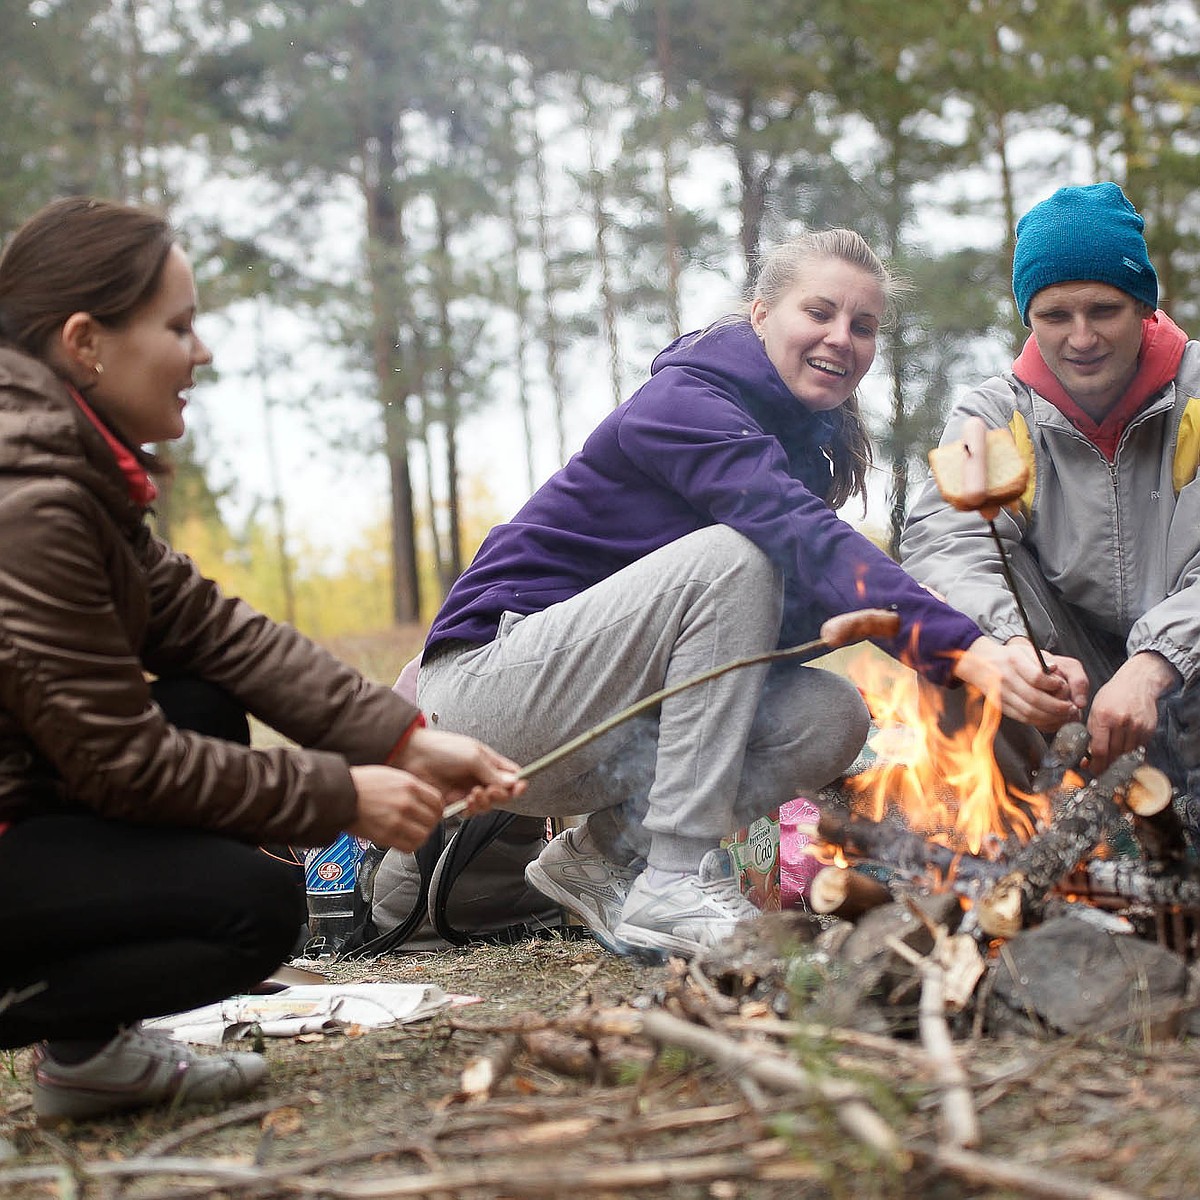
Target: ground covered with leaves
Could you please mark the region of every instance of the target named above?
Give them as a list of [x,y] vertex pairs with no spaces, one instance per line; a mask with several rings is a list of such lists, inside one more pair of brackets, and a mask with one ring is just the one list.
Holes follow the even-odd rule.
[[[641,964],[612,957],[586,938],[555,935],[516,944],[401,955],[328,967],[332,982],[427,982],[480,1000],[403,1028],[260,1042],[272,1069],[262,1093],[226,1110],[155,1111],[44,1130],[34,1123],[28,1097],[28,1051],[12,1055],[0,1085],[0,1196],[77,1198],[506,1196],[821,1197],[1186,1197],[1200,1195],[1200,1049],[1189,1043],[1133,1047],[1063,1038],[957,1041],[984,1136],[975,1152],[940,1150],[938,1089],[928,1057],[916,1037],[883,1037],[812,1023],[803,1003],[778,1016],[779,1002],[717,1003],[704,987],[683,1005],[687,968]],[[629,1030],[651,1012],[713,1034],[758,1059],[790,1064],[773,1073]],[[895,1152],[882,1152],[848,1120],[849,1094],[860,1097],[896,1141]]]
[[[1134,1044],[1039,1035],[1004,1040],[960,1034],[954,1045],[983,1137],[976,1150],[956,1152],[947,1140],[939,1075],[910,1018],[891,1030],[866,1033],[822,1016],[822,967],[800,953],[773,995],[733,1000],[694,968],[650,965],[610,956],[589,939],[567,932],[518,943],[404,954],[325,967],[331,982],[423,982],[479,1000],[405,1027],[259,1042],[272,1070],[260,1093],[228,1108],[157,1110],[48,1129],[34,1123],[29,1096],[29,1051],[0,1057],[0,1196],[7,1200],[136,1200],[433,1197],[447,1198],[655,1196],[671,1200],[845,1197],[952,1200],[962,1197],[1200,1198],[1200,1046],[1188,1041]],[[421,640],[416,627],[331,645],[372,677],[390,683]]]

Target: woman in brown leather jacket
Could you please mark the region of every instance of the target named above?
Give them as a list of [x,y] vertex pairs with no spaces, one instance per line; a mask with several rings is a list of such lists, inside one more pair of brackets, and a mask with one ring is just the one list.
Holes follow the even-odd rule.
[[[137,1020],[218,1000],[262,981],[294,947],[305,912],[293,872],[255,848],[264,841],[323,846],[343,830],[404,851],[420,846],[450,799],[469,795],[474,812],[519,793],[514,764],[473,739],[426,729],[420,713],[388,688],[367,681],[299,634],[228,596],[146,527],[157,463],[142,447],[182,436],[186,392],[212,355],[193,329],[197,295],[189,261],[160,216],[126,206],[75,197],[48,205],[13,236],[0,259],[0,946],[0,1048],[41,1043],[35,1052],[34,1107],[40,1118],[85,1117],[151,1103],[229,1099],[253,1087],[266,1072],[260,1055],[198,1055],[174,1040],[139,1029]],[[244,735],[248,711],[302,747],[250,748]],[[190,703],[200,696],[201,720],[173,715],[181,680]]]

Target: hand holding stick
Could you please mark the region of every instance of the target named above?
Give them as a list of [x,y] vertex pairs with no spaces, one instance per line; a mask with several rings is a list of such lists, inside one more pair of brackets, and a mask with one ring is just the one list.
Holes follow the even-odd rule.
[[[868,638],[896,636],[901,620],[896,612],[883,609],[863,609],[833,616],[822,625],[820,637],[803,644],[736,659],[681,682],[654,692],[583,732],[525,766],[518,772],[518,779],[528,779],[622,724],[681,692],[740,668],[787,659],[811,658]],[[458,815],[467,808],[467,800],[461,800],[446,806],[443,818]]]

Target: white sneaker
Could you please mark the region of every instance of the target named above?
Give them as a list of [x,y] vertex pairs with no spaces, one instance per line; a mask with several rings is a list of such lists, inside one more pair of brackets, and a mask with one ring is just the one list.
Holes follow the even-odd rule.
[[636,948],[687,957],[717,945],[729,937],[738,923],[760,917],[760,910],[741,893],[728,850],[718,848],[708,852],[702,860],[697,873],[669,883],[660,890],[651,889],[643,874],[633,883],[623,910],[623,918],[613,931],[616,938]]
[[83,1119],[159,1103],[183,1104],[233,1099],[248,1092],[264,1079],[268,1068],[262,1055],[245,1052],[203,1056],[165,1033],[132,1027],[121,1031],[99,1052],[80,1064],[60,1064],[41,1045],[34,1052],[33,1108],[37,1117],[42,1120]]
[[624,903],[637,873],[636,869],[619,866],[596,852],[578,849],[575,842],[576,829],[569,828],[552,839],[536,859],[526,866],[525,879],[531,886],[580,918],[603,947],[618,955],[628,954],[630,949],[614,936],[613,929],[620,921]]

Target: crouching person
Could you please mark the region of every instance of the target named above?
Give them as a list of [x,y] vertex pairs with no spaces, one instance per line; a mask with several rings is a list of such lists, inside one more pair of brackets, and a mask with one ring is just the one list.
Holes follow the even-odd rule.
[[[526,763],[637,700],[727,662],[812,639],[827,618],[849,610],[897,605],[899,634],[879,644],[939,682],[999,680],[1002,703],[1060,724],[1070,713],[1070,701],[969,620],[928,592],[836,514],[836,508],[862,491],[871,457],[855,391],[872,362],[889,299],[889,274],[857,233],[833,230],[801,236],[767,256],[748,312],[679,339],[655,358],[648,381],[594,430],[579,453],[539,489],[512,520],[493,529],[430,627],[418,683],[418,700],[437,726],[474,735]],[[529,882],[579,916],[609,950],[691,955],[717,944],[756,909],[742,896],[721,839],[798,794],[828,784],[851,764],[866,739],[869,716],[854,686],[831,672],[785,662],[727,673],[664,701],[658,712],[619,726],[535,777],[514,809],[535,815],[586,815],[585,823],[556,837],[526,871]]]
[[[259,983],[289,955],[305,916],[292,871],[256,849],[260,841],[323,845],[343,830],[408,851],[422,843],[450,798],[467,797],[474,812],[520,794],[513,764],[471,738],[425,729],[419,712],[387,687],[370,683],[300,635],[229,597],[149,531],[155,463],[142,447],[182,436],[186,392],[211,355],[195,331],[196,291],[189,262],[166,223],[151,212],[83,198],[52,203],[17,230],[0,258],[0,940],[0,1047],[36,1044],[32,1103],[39,1118],[84,1118],[155,1103],[229,1100],[253,1088],[265,1075],[264,1059],[252,1053],[204,1055],[138,1026],[139,1020],[215,1001]],[[251,712],[304,748],[251,749],[244,712]]]
[[[1200,348],[1158,308],[1158,280],[1143,237],[1143,220],[1115,182],[1061,188],[1025,213],[1017,227],[1012,283],[1017,309],[1032,333],[1010,370],[971,389],[954,407],[943,435],[943,445],[961,438],[968,417],[1012,433],[1029,469],[1029,485],[1018,503],[1000,513],[995,530],[1015,573],[1034,636],[1058,673],[1071,676],[1071,693],[1090,734],[1090,766],[1097,774],[1124,752],[1142,746],[1196,795],[1200,792],[1200,442],[1195,433],[1200,392]],[[994,638],[1032,653],[1024,622],[1004,575],[998,547],[978,514],[952,509],[931,478],[918,498],[901,540],[904,567],[973,618]],[[1027,788],[1046,744],[1024,719],[1001,726],[995,757],[1011,780]]]

